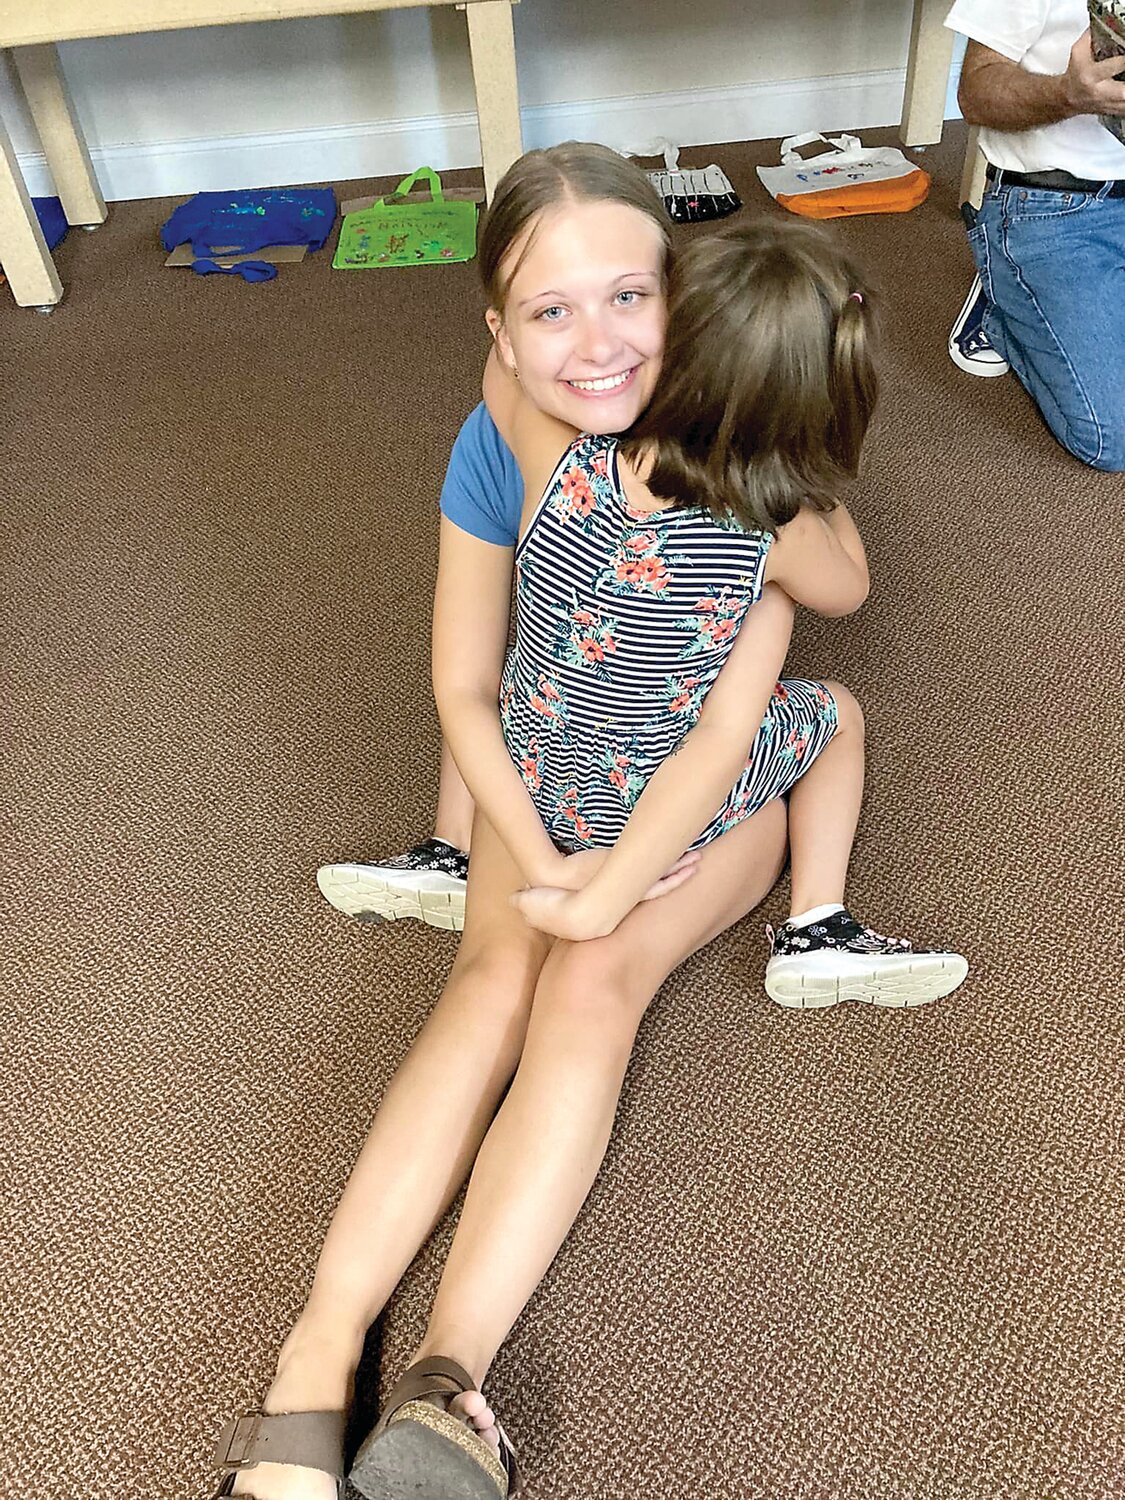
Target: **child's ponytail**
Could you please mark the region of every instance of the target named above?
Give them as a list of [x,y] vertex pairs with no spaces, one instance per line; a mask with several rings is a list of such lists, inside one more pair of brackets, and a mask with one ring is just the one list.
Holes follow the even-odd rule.
[[852,479],[858,472],[863,446],[878,396],[878,381],[872,355],[874,313],[864,292],[851,290],[836,315],[833,338],[829,390],[832,417],[829,446],[838,465]]

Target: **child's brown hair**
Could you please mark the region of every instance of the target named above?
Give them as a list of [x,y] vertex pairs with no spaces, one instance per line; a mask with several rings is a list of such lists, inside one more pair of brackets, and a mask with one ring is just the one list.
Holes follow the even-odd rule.
[[670,279],[667,341],[657,392],[621,447],[633,461],[655,457],[646,481],[653,494],[682,506],[703,504],[720,516],[773,531],[793,518],[802,504],[829,511],[855,474],[877,397],[878,383],[872,355],[874,306],[862,274],[821,226],[771,217],[745,226],[728,228],[693,241],[678,257]]

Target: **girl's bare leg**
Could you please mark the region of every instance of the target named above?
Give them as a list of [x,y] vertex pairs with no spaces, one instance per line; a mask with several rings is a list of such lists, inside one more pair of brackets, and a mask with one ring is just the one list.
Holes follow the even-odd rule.
[[[466,927],[456,962],[442,996],[388,1088],[328,1229],[307,1304],[280,1352],[277,1375],[264,1404],[267,1411],[336,1410],[347,1405],[366,1330],[463,1183],[521,1054],[536,981],[552,940],[529,928],[507,899],[523,882],[500,840],[486,827],[479,829],[469,888]],[[301,1467],[261,1464],[238,1478],[234,1493],[248,1492],[261,1500],[330,1500],[336,1492],[329,1477]]]
[[446,742],[443,737],[441,753],[438,798],[434,824],[434,835],[465,852],[470,851],[475,804],[472,796],[462,778]]
[[610,937],[577,944],[558,942],[548,957],[538,982],[520,1064],[510,1090],[479,1152],[459,1225],[420,1353],[457,1358],[480,1383],[505,1335],[548,1268],[589,1191],[605,1151],[636,1029],[655,991],[675,966],[757,904],[778,877],[785,854],[785,806],[775,801],[707,849],[694,876],[679,889],[655,901],[639,905]]
[[806,774],[796,783],[789,800],[789,828],[791,871],[791,912],[796,915],[821,905],[843,903],[846,878],[860,810],[864,780],[864,721],[859,705],[849,690],[838,682],[825,683],[835,699],[839,715],[837,731]]

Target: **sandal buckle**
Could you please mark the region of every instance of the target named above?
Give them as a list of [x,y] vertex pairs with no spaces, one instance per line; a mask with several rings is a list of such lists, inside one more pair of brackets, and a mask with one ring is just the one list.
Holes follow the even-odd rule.
[[259,1460],[251,1456],[260,1428],[264,1412],[260,1409],[252,1409],[231,1421],[220,1436],[216,1449],[215,1464],[225,1470],[241,1470],[254,1466]]

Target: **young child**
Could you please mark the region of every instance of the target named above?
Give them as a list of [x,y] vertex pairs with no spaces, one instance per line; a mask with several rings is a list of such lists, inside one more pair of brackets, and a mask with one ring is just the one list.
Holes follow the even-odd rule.
[[[708,692],[764,584],[776,583],[795,602],[827,615],[847,614],[866,598],[869,577],[862,542],[838,495],[857,471],[878,389],[872,357],[872,305],[858,272],[819,227],[773,218],[697,240],[672,272],[663,372],[652,401],[625,440],[579,437],[558,465],[517,552],[518,641],[501,689],[505,739],[548,830],[561,846],[589,848],[625,840],[630,809],[661,764],[687,744]],[[837,685],[779,681],[745,767],[702,832],[695,812],[678,821],[697,850],[771,797],[789,793],[792,914],[772,938],[765,990],[785,1007],[821,1008],[848,999],[890,1006],[920,1005],[956,989],[968,971],[961,955],[918,949],[865,927],[844,905],[844,883],[862,795],[864,760],[863,719],[852,695]],[[556,936],[581,937],[603,898],[612,910],[618,858],[581,893],[530,891],[519,900],[527,919]],[[502,392],[495,417],[519,458],[532,494],[563,433],[560,425],[525,403],[505,411]],[[514,360],[508,324],[494,317],[494,332],[505,359]]]

